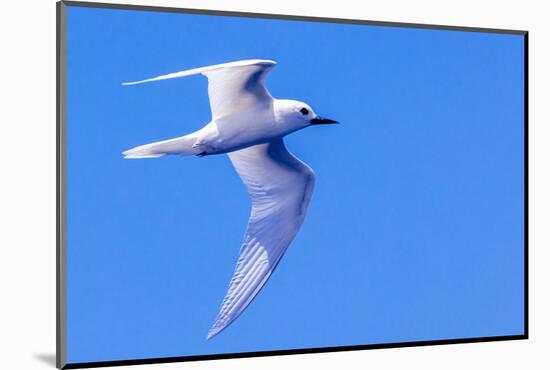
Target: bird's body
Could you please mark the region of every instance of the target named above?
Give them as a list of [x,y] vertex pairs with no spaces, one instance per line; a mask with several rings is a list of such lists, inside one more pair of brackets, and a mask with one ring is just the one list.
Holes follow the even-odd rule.
[[[253,109],[234,113],[228,116],[218,118],[206,124],[203,128],[181,138],[171,139],[172,146],[170,150],[177,154],[185,154],[206,155],[227,153],[254,145],[268,142],[275,139],[283,137],[296,129],[287,125],[281,112],[292,101],[286,100],[273,99],[272,104],[260,109]],[[128,150],[127,157],[144,149],[153,150],[155,143],[135,148],[134,152]],[[188,146],[191,141],[193,141],[190,152]]]
[[[257,144],[265,143],[285,136],[304,127],[290,124],[285,113],[289,106],[296,105],[298,102],[290,100],[272,99],[272,104],[262,108],[244,112],[227,117],[223,117],[209,123],[205,128],[210,127],[207,135],[214,131],[213,138],[214,152],[206,154],[214,154],[230,152]],[[204,139],[206,143],[211,142],[209,136]]]
[[208,334],[208,338],[217,334],[239,316],[261,289],[271,274],[298,231],[305,217],[316,177],[310,167],[291,154],[286,148],[283,141],[284,136],[313,124],[332,123],[336,121],[319,118],[307,104],[293,100],[273,99],[265,87],[264,80],[268,72],[275,66],[275,62],[264,60],[248,60],[194,69],[127,84],[133,84],[186,76],[200,73],[207,77],[212,120],[199,130],[181,137],[139,146],[124,152],[125,158],[154,158],[169,154],[202,156],[227,153],[233,165],[247,188],[252,200],[251,214],[235,272],[217,318]]

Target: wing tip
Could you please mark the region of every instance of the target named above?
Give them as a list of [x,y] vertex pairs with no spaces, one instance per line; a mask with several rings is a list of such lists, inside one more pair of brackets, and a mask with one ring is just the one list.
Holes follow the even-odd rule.
[[208,332],[206,338],[206,340],[209,340],[218,334],[224,329],[219,327],[218,326],[217,328],[215,324]]
[[277,64],[276,61],[269,59],[259,59],[259,61],[267,64],[271,64],[273,65]]
[[141,84],[146,82],[150,82],[147,80],[142,80],[140,81],[123,82],[120,84],[123,86],[127,86]]
[[146,83],[155,81],[168,79],[187,76],[194,74],[200,73],[204,74],[210,71],[222,68],[242,66],[251,65],[262,65],[266,67],[272,67],[277,64],[275,61],[267,59],[252,59],[248,60],[243,60],[220,64],[202,67],[168,74],[147,79],[143,80],[126,82],[121,83],[122,86],[128,86]]
[[256,59],[254,60],[250,60],[251,64],[257,64],[269,66],[274,66],[278,64],[273,60],[265,59]]

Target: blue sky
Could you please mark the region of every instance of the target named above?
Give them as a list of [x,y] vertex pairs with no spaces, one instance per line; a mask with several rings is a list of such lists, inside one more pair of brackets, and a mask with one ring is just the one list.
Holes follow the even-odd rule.
[[[523,334],[523,114],[523,36],[302,22],[68,7],[68,224],[68,362],[81,362],[474,337]],[[170,157],[152,160],[123,160],[121,152],[134,146],[191,132],[210,121],[206,79],[199,76],[123,88],[120,83],[196,67],[250,58],[273,59],[279,63],[266,80],[272,96],[306,101],[321,115],[336,119],[342,124],[304,129],[286,138],[288,147],[317,172],[317,182],[306,221],[270,281],[244,314],[225,331],[210,341],[205,341],[233,272],[250,207],[247,193],[225,155],[200,158]]]

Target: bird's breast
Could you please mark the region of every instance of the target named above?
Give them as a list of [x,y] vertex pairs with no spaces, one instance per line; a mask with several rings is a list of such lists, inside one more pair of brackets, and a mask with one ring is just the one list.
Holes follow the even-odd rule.
[[270,141],[280,136],[273,114],[269,112],[250,112],[246,114],[233,115],[229,117],[224,117],[216,120],[215,124],[217,132],[211,143],[219,153],[228,152]]

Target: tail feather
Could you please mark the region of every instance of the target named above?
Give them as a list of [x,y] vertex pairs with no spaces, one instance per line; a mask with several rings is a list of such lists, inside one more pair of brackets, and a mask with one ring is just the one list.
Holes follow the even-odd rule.
[[182,137],[156,142],[135,147],[123,152],[124,158],[129,159],[156,158],[164,156],[168,154],[189,155],[194,155],[199,154],[199,150],[193,148],[193,144],[196,142],[196,138],[190,134]]

